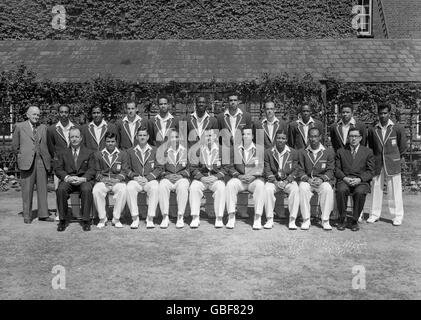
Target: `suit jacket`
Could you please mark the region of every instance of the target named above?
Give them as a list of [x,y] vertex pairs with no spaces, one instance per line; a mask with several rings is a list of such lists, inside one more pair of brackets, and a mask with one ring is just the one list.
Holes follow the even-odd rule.
[[69,147],[61,127],[57,126],[54,124],[50,126],[49,126],[47,130],[47,142],[48,148],[50,153],[53,158],[57,158],[57,153]]
[[287,180],[288,182],[292,182],[296,179],[299,169],[298,160],[299,162],[298,153],[295,149],[289,148],[289,152],[288,150],[283,157],[283,161],[282,168],[280,168],[276,151],[276,147],[272,147],[271,149],[265,150],[264,159],[264,175],[268,182],[271,182]]
[[[288,145],[293,148],[297,150],[306,148],[307,144],[304,140],[304,136],[303,125],[298,122],[300,121],[296,120],[289,123],[288,128]],[[323,123],[316,119],[312,119],[315,121],[311,123],[311,124],[309,129],[313,127],[315,127],[319,129],[321,134],[323,135],[324,128],[323,127]],[[321,143],[323,144],[323,136],[322,138]]]
[[199,181],[202,177],[211,175],[216,177],[220,180],[224,180],[227,173],[222,164],[222,149],[217,143],[216,145],[217,147],[212,149],[210,158],[208,158],[206,153],[203,148],[198,149],[196,155],[197,159],[191,160],[190,169],[193,178]]
[[129,127],[128,122],[123,119],[121,119],[116,122],[116,126],[119,137],[120,145],[120,149],[125,150],[134,147],[138,144],[138,141],[136,135],[137,129],[142,126],[146,127],[148,129],[148,133],[150,137],[148,142],[151,143],[152,139],[149,120],[145,118],[141,118],[139,121],[139,118],[136,122],[134,134],[136,136],[132,137],[131,136],[131,135]]
[[165,162],[163,166],[163,169],[160,176],[162,180],[164,178],[170,174],[177,174],[181,175],[185,178],[190,178],[190,165],[188,161],[188,154],[187,149],[184,148],[183,151],[180,151],[178,159],[173,159],[169,154],[168,149],[166,150],[164,155],[165,159]]
[[160,176],[163,168],[156,160],[156,147],[151,146],[150,150],[146,152],[144,161],[140,151],[136,147],[132,148],[127,151],[128,155],[128,164],[129,168],[128,177],[132,179],[137,176],[145,177],[149,181],[153,180],[157,180]]
[[94,153],[94,157],[96,174],[96,181],[101,181],[101,179],[109,176],[110,178],[117,179],[121,182],[125,181],[129,172],[128,159],[128,154],[124,151],[119,151],[116,156],[115,155],[111,163],[110,161],[109,163],[108,154],[103,150]]
[[366,192],[370,192],[370,182],[374,175],[374,168],[375,164],[374,157],[373,153],[371,149],[364,146],[360,145],[354,159],[352,158],[351,149],[349,145],[344,148],[342,148],[337,151],[335,159],[335,176],[337,179],[337,183],[341,182],[346,177],[353,177],[361,179],[361,184],[366,185]]
[[[153,145],[158,147],[162,144],[168,140],[168,135],[169,129],[173,129],[178,130],[179,120],[177,117],[174,117],[167,122],[167,124],[166,128],[161,128],[159,119],[158,119],[157,115],[149,119],[149,126],[151,134],[150,133],[152,144]],[[161,137],[163,133],[164,137]]]
[[[341,148],[343,148],[348,144],[347,139],[347,137],[343,137],[342,128],[342,123],[340,120],[339,122],[332,124],[330,128],[330,136],[333,149],[334,148],[335,152]],[[365,124],[359,121],[356,121],[355,126],[354,124],[350,124],[350,129],[352,128],[356,128],[360,130],[362,134],[362,139],[359,145],[366,146],[367,142],[367,129]]]
[[368,145],[373,151],[375,159],[375,175],[379,175],[383,166],[387,175],[395,175],[401,173],[401,160],[402,154],[407,150],[407,141],[405,131],[403,127],[394,123],[393,125],[388,126],[384,140],[383,141],[381,130],[377,125],[369,128],[368,135]]
[[[201,137],[206,129],[219,129],[217,120],[216,118],[209,115],[205,118],[202,128],[202,131],[200,136],[199,137],[197,121],[193,114],[190,114],[181,120],[186,122],[187,128],[188,145],[190,146],[200,141]],[[180,122],[180,129],[182,125],[180,120]]]
[[106,122],[106,126],[103,127],[102,130],[99,142],[99,144],[96,140],[95,132],[94,131],[93,126],[93,122],[86,124],[81,127],[81,131],[83,138],[82,144],[88,148],[97,151],[103,150],[106,146],[105,145],[105,140],[104,135],[105,137],[106,132],[112,132],[116,134],[117,138],[117,145],[119,145],[119,135],[117,129],[115,125],[109,122]]
[[252,156],[248,159],[244,159],[244,153],[241,148],[231,148],[231,164],[227,166],[228,173],[231,177],[236,178],[240,175],[252,175],[258,178],[263,178],[264,158],[264,146],[257,145],[253,152]]
[[[272,149],[275,145],[276,132],[281,129],[282,131],[283,129],[287,135],[288,124],[287,126],[287,124],[284,120],[280,119],[274,123],[273,132],[272,131],[272,136],[269,135],[269,132],[266,119],[258,120],[255,124],[256,129],[261,129],[264,130],[264,145],[265,149]],[[257,130],[256,131],[256,137],[257,135]]]
[[85,146],[81,145],[80,147],[79,154],[77,159],[77,163],[75,164],[73,159],[72,148],[70,147],[66,149],[59,152],[57,160],[55,162],[55,174],[60,180],[64,181],[64,178],[68,175],[72,176],[85,177],[89,181],[93,180],[96,175],[94,154],[94,150],[86,148]]
[[[221,112],[223,113],[218,114],[217,119],[218,127],[220,131],[220,135],[224,137],[226,136],[231,138],[229,140],[231,144],[233,144],[233,140],[231,130],[231,125],[229,117],[225,112]],[[235,128],[239,130],[246,126],[252,126],[253,124],[252,119],[250,113],[246,112],[247,111],[242,111],[242,114],[241,114],[237,116]],[[238,135],[237,131],[236,131],[235,135]],[[241,134],[238,136],[241,137]]]
[[301,181],[308,181],[309,178],[319,177],[325,182],[329,182],[333,187],[334,183],[335,154],[332,148],[328,148],[319,152],[319,153],[315,161],[312,153],[308,148],[299,150],[299,164],[298,179]]
[[[31,167],[35,159],[35,151],[36,143],[31,126],[28,119],[28,121],[20,122],[16,124],[14,130],[12,140],[12,147],[15,152],[17,152],[17,165],[20,170],[29,170]],[[37,128],[37,133],[39,148],[39,154],[42,160],[47,171],[50,171],[51,167],[51,156],[48,150],[47,141],[47,128],[44,124],[40,124]]]

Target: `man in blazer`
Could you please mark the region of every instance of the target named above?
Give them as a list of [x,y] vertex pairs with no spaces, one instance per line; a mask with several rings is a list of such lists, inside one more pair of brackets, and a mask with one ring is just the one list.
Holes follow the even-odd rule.
[[[309,142],[309,129],[314,127],[319,129],[319,131],[322,135],[323,129],[323,123],[316,119],[313,119],[312,115],[311,117],[312,109],[309,104],[304,104],[299,111],[299,115],[298,120],[290,122],[288,126],[288,145],[293,148],[297,150],[304,149],[308,146]],[[323,138],[321,135],[321,141],[323,144]]]
[[[188,158],[187,148],[180,144],[180,138],[178,130],[170,130],[168,147],[165,153],[165,160],[163,164],[163,169],[160,176],[159,193],[159,203],[163,219],[160,226],[162,228],[167,228],[169,221],[168,212],[169,214],[169,200],[171,191],[175,191],[177,198],[177,209],[178,207],[176,228],[184,228],[184,215],[188,199],[188,192],[190,183],[188,179],[190,178],[190,172]],[[162,160],[158,158],[157,161],[159,162]]]
[[215,223],[215,228],[219,228],[223,227],[223,223],[222,219],[224,214],[226,197],[225,196],[225,185],[224,180],[226,173],[222,165],[222,149],[217,142],[217,129],[206,129],[204,135],[205,144],[204,142],[198,151],[199,156],[194,159],[191,159],[191,164],[192,182],[190,188],[190,193],[189,197],[192,219],[190,226],[192,228],[197,228],[200,224],[199,217],[201,200],[203,196],[203,191],[208,189],[213,192],[214,204],[214,209],[216,218]]
[[156,211],[158,204],[159,183],[157,179],[158,179],[162,171],[162,166],[156,161],[156,147],[150,145],[148,142],[150,138],[146,126],[140,126],[137,131],[137,139],[138,143],[135,147],[128,150],[128,155],[129,171],[128,176],[130,180],[127,185],[127,201],[132,217],[132,221],[131,228],[136,230],[139,226],[139,213],[137,199],[139,192],[145,191],[147,194],[148,209],[146,223],[146,228],[154,228],[154,224],[153,219],[156,215]]
[[299,162],[300,166],[298,175],[300,195],[300,208],[303,219],[301,229],[308,230],[310,226],[310,202],[313,192],[317,192],[320,200],[320,204],[322,215],[322,226],[324,230],[328,231],[332,229],[329,223],[329,218],[334,206],[334,195],[333,191],[334,177],[335,155],[333,149],[324,147],[321,143],[321,134],[320,129],[314,127],[309,129],[309,146],[305,149],[301,149],[299,153]]
[[170,132],[174,129],[178,130],[179,120],[178,118],[173,116],[169,111],[170,106],[169,99],[165,96],[158,96],[158,106],[159,110],[158,114],[149,120],[151,139],[152,143],[157,147],[159,147],[163,144],[168,141],[168,136]]
[[125,183],[128,172],[128,162],[127,153],[124,151],[120,151],[116,146],[117,142],[116,135],[111,132],[107,132],[105,135],[106,148],[101,151],[95,152],[94,156],[96,175],[95,180],[96,182],[93,188],[93,198],[98,214],[100,220],[97,226],[100,229],[104,228],[107,222],[106,207],[106,197],[108,193],[112,191],[115,202],[113,210],[113,215],[112,224],[117,228],[122,228],[123,226],[120,221],[120,217],[126,203],[126,183]]
[[138,142],[136,135],[138,128],[142,126],[148,128],[148,134],[149,132],[149,120],[141,117],[137,114],[137,110],[136,103],[132,101],[126,102],[126,116],[122,119],[116,122],[117,131],[120,138],[120,150],[126,150],[132,148],[136,146]]
[[228,172],[231,179],[227,182],[226,189],[227,193],[226,198],[226,205],[229,216],[226,228],[233,229],[235,225],[235,216],[237,201],[237,197],[239,192],[247,190],[253,194],[255,215],[254,220],[253,229],[256,230],[262,229],[261,221],[261,217],[263,213],[265,198],[265,190],[263,178],[264,156],[264,149],[262,145],[255,145],[253,142],[253,131],[251,126],[242,128],[243,143],[237,148],[232,148],[233,152],[233,164],[228,166]]
[[119,137],[117,129],[115,125],[111,123],[107,122],[103,119],[103,114],[101,106],[96,106],[91,109],[91,115],[93,120],[89,123],[82,126],[81,129],[83,140],[84,146],[95,151],[99,151],[105,149],[105,132],[111,132],[117,135],[117,143],[119,146]]
[[20,171],[22,191],[22,198],[24,223],[30,224],[32,221],[32,204],[34,185],[37,185],[38,220],[43,221],[55,221],[49,216],[47,198],[47,174],[51,169],[51,157],[47,145],[47,129],[45,125],[39,124],[40,110],[35,105],[28,108],[26,115],[28,120],[23,122],[17,123],[14,129],[12,143],[12,148],[17,154],[17,164]]
[[264,109],[266,117],[261,121],[256,124],[256,129],[264,129],[264,144],[265,150],[271,149],[275,146],[276,142],[276,135],[279,130],[287,132],[287,124],[284,120],[276,118],[275,111],[275,105],[273,101],[266,101],[264,104]]
[[58,153],[58,158],[55,164],[55,173],[60,180],[58,187],[56,191],[59,217],[60,221],[56,230],[60,232],[65,230],[70,219],[68,216],[68,202],[69,194],[75,191],[79,191],[81,198],[83,229],[85,231],[90,231],[90,216],[92,205],[92,189],[96,172],[95,167],[94,154],[94,150],[86,148],[82,143],[82,136],[79,128],[73,127],[69,131],[70,147]]
[[361,138],[360,145],[366,146],[367,140],[367,132],[366,125],[361,122],[356,120],[353,115],[353,105],[350,103],[345,103],[340,106],[341,119],[338,122],[331,125],[330,130],[330,135],[332,146],[335,152],[341,148],[344,148],[347,144],[347,140],[348,134],[351,128],[357,128],[361,133]]
[[384,181],[387,181],[387,189],[391,194],[392,198],[389,202],[389,211],[393,218],[393,225],[398,226],[402,224],[404,212],[402,194],[401,165],[401,158],[407,147],[407,138],[403,127],[393,122],[390,118],[391,107],[387,104],[382,104],[378,106],[378,113],[379,121],[374,127],[370,127],[368,133],[368,145],[373,151],[375,159],[375,169],[373,181],[373,185],[372,210],[367,222],[371,223],[375,222],[380,218],[382,206]]
[[374,156],[372,150],[360,144],[362,140],[362,131],[355,127],[349,129],[348,136],[350,143],[337,151],[335,161],[335,177],[337,178],[336,189],[336,193],[337,205],[339,213],[339,222],[337,229],[343,231],[346,227],[346,213],[347,199],[348,195],[352,194],[353,200],[353,213],[351,227],[351,231],[359,231],[358,222],[360,214],[363,210],[366,197],[366,194],[370,192],[370,182],[374,174]]
[[264,168],[264,174],[267,181],[265,185],[266,196],[265,209],[267,221],[263,228],[270,229],[273,227],[274,206],[276,200],[275,195],[276,192],[284,192],[288,194],[289,222],[289,229],[293,230],[297,229],[295,222],[298,213],[299,205],[299,190],[297,182],[295,181],[298,173],[298,152],[286,145],[287,141],[287,133],[284,128],[277,131],[275,135],[275,146],[270,149],[265,151]]

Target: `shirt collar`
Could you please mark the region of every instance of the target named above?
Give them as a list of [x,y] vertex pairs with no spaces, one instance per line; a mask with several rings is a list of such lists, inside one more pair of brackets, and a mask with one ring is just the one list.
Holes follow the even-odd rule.
[[297,121],[297,122],[302,124],[305,125],[309,125],[310,123],[314,123],[314,120],[311,116],[307,124],[304,124],[304,123],[301,118],[301,116]]
[[[142,119],[139,115],[136,114],[135,118],[133,122],[134,123]],[[123,118],[123,121],[128,122],[130,122],[127,115]]]
[[[197,120],[199,119],[195,110],[192,114],[191,112],[191,116],[195,118]],[[205,112],[202,118],[201,117],[202,121],[208,117],[209,115],[206,110]]]
[[[357,152],[359,148],[360,144],[358,144],[356,148],[355,146],[355,151]],[[351,152],[353,148],[350,144],[350,146]]]
[[269,122],[267,118],[266,118],[261,122],[265,122],[269,124],[276,124],[274,123],[279,122],[279,119],[276,117],[275,116],[273,122]]
[[279,152],[276,147],[277,146],[273,147],[273,150],[281,156],[282,156],[287,152],[291,152],[291,148],[290,150],[289,146],[286,145],[283,151],[280,153]]
[[69,122],[67,126],[65,128],[62,124],[61,121],[58,121],[56,125],[56,127],[61,127],[63,130],[71,128],[73,126],[74,126],[72,122],[69,120]]
[[229,109],[225,110],[224,114],[230,116],[228,117],[237,117],[238,115],[243,113],[241,109],[239,108],[237,108],[237,110],[235,114],[233,115],[235,116],[233,116],[229,113]]
[[[349,122],[348,124],[350,124],[355,125],[356,123],[356,119],[355,121],[354,117],[352,117]],[[338,124],[340,124],[345,125],[342,119],[341,118],[338,122]]]
[[213,142],[210,150],[209,151],[208,145],[206,145],[202,146],[203,149],[211,152],[215,150],[215,149],[218,150],[219,150],[219,149],[218,145],[214,142]]
[[318,149],[317,150],[313,150],[310,146],[310,145],[305,149],[308,150],[314,153],[319,153],[317,152],[324,151],[325,149],[325,147],[321,144],[320,144]]
[[89,124],[93,125],[94,127],[101,128],[103,126],[107,125],[107,122],[103,119],[101,123],[99,123],[101,124],[97,126],[93,121]]
[[[389,118],[387,125],[385,127],[387,128],[389,126],[393,126],[394,124],[394,122],[390,119]],[[383,128],[383,127],[379,121],[376,125],[378,128]]]
[[[145,152],[149,150],[152,150],[152,147],[147,143],[145,148]],[[141,149],[140,145],[136,145],[135,149],[136,149],[141,152],[143,153],[142,148]]]
[[79,154],[81,146],[80,144],[76,149],[74,148],[72,147],[74,146],[70,146],[71,152],[74,153],[75,149],[78,154]]
[[172,114],[168,112],[166,116],[164,117],[166,118],[162,118],[159,113],[154,117],[158,118],[161,121],[168,121],[170,119],[175,118],[171,115]]
[[168,152],[171,151],[175,153],[178,153],[185,150],[185,147],[180,144],[179,145],[179,146],[177,150],[176,149],[175,151],[171,145],[168,149]]
[[254,143],[252,142],[248,149],[245,149],[245,148],[242,143],[239,148],[241,148],[245,151],[249,151],[253,149],[256,149],[256,147]]
[[120,152],[118,148],[116,147],[112,153],[110,154],[106,148],[105,147],[102,151],[102,153],[106,153],[108,155],[113,155],[115,153],[119,154],[118,153]]

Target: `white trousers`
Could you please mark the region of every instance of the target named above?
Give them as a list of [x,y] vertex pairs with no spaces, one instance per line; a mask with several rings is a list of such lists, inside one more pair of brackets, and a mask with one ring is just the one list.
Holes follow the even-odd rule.
[[239,192],[247,190],[253,194],[254,205],[255,215],[262,215],[265,201],[265,189],[264,182],[259,179],[255,179],[251,184],[246,184],[237,178],[233,178],[228,181],[226,188],[226,205],[228,213],[235,213],[236,210],[237,198]]
[[185,178],[180,178],[177,182],[173,184],[167,179],[162,179],[159,184],[159,196],[158,196],[160,208],[163,215],[168,215],[169,211],[170,192],[175,190],[177,202],[177,215],[184,215],[188,199],[189,189],[189,180]]
[[113,199],[115,199],[115,202],[113,210],[113,217],[116,219],[120,219],[121,213],[126,203],[126,183],[117,183],[113,186],[107,186],[102,182],[97,182],[93,188],[93,197],[94,203],[98,213],[100,219],[106,219],[106,201],[105,199],[108,193],[111,191],[113,192]]
[[130,212],[132,217],[136,217],[139,216],[138,201],[137,203],[138,193],[145,191],[147,195],[147,200],[148,210],[147,215],[150,217],[155,217],[158,204],[159,184],[157,180],[152,180],[148,182],[143,186],[134,180],[130,180],[127,185],[127,201]]
[[387,189],[388,195],[390,195],[388,203],[389,212],[393,218],[402,223],[404,213],[402,193],[402,187],[401,174],[390,176],[386,176],[384,169],[382,167],[380,175],[373,177],[373,186],[372,190],[373,194],[372,199],[371,214],[369,215],[378,219],[381,214],[383,198],[383,188],[385,180],[387,184]]
[[223,217],[225,206],[226,197],[225,194],[225,185],[223,181],[219,180],[215,181],[211,186],[207,186],[202,182],[198,180],[194,180],[190,186],[190,191],[189,200],[191,211],[191,216],[197,216],[200,214],[200,210],[201,200],[203,196],[203,191],[208,189],[213,192],[214,205],[215,217]]
[[322,214],[322,221],[329,220],[330,215],[334,207],[334,193],[331,185],[327,182],[323,182],[320,186],[316,188],[311,186],[308,182],[300,182],[299,186],[300,208],[303,219],[305,220],[309,219],[311,215],[311,210],[310,201],[314,191],[315,192],[318,193],[320,207]]
[[275,193],[278,192],[284,192],[288,194],[288,206],[290,217],[295,219],[297,216],[300,202],[299,193],[299,188],[297,182],[293,181],[293,182],[289,183],[285,186],[284,191],[280,189],[273,183],[267,182],[265,185],[266,198],[265,205],[266,218],[273,218],[274,214],[274,208],[276,200]]

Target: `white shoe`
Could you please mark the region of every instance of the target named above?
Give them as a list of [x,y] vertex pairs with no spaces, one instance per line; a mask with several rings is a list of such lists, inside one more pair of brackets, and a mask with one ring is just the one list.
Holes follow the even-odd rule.
[[179,229],[184,227],[184,217],[181,215],[179,215],[177,219],[176,226],[176,228],[180,228]]
[[160,228],[164,229],[168,228],[169,224],[169,216],[167,215],[163,215],[163,217],[162,221],[160,225]]
[[306,219],[301,225],[301,229],[304,230],[308,230],[310,227],[310,219]]
[[223,221],[222,218],[218,217],[217,217],[215,221],[215,228],[221,228],[225,225],[223,225]]
[[226,228],[231,229],[233,229],[235,225],[235,213],[231,214],[229,214],[229,218],[227,224],[226,223]]
[[199,216],[194,216],[191,223],[190,222],[190,227],[193,228],[198,228],[200,224],[200,220]]
[[117,228],[123,228],[123,226],[119,220],[113,218],[112,221],[112,225]]
[[106,225],[107,221],[106,217],[105,219],[101,219],[99,223],[97,224],[97,228],[100,229],[104,228]]
[[153,220],[153,217],[149,217],[149,215],[146,220],[146,228],[149,228],[150,229],[155,227]]
[[329,220],[324,221],[322,222],[322,226],[324,230],[328,231],[332,230],[332,227],[330,225]]
[[378,221],[378,218],[374,217],[375,216],[371,216],[367,219],[367,223],[374,223]]
[[131,225],[130,226],[131,229],[138,229],[140,221],[139,217],[137,216],[135,217],[133,217],[133,221]]
[[295,221],[295,218],[290,218],[288,227],[290,231],[291,230],[296,230],[297,228]]
[[273,227],[273,218],[268,218],[264,226],[263,225],[264,229],[272,229]]
[[400,226],[402,223],[402,221],[398,220],[393,220],[393,223],[391,223],[395,226]]
[[56,215],[55,220],[55,221],[59,221],[60,220],[58,215]]
[[255,215],[253,226],[253,230],[260,230],[262,229],[261,220],[261,215]]

